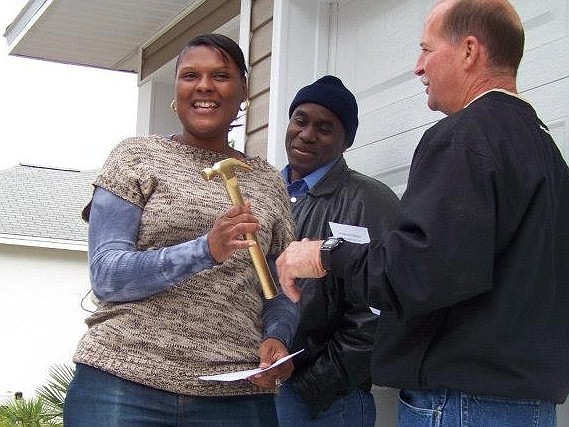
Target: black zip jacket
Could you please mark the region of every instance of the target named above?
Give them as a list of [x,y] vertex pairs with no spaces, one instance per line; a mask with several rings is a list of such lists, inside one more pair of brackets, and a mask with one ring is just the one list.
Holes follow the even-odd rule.
[[[293,387],[311,407],[314,416],[328,408],[338,397],[351,392],[361,387],[369,391],[371,384],[369,367],[378,317],[371,313],[365,297],[357,296],[346,297],[343,284],[329,274],[325,279],[326,285],[319,280],[297,280],[298,285],[304,288],[301,304],[301,318],[291,352],[304,348],[304,352],[294,359],[295,370],[290,381]],[[297,238],[321,239],[332,236],[328,221],[345,224],[367,227],[371,238],[379,238],[393,225],[399,200],[387,186],[376,180],[348,168],[342,157],[307,194],[292,204],[293,217],[297,226]]]
[[569,170],[551,136],[530,105],[517,97],[494,91],[483,96],[464,109],[444,119],[427,131],[417,147],[411,166],[407,190],[401,200],[401,221],[396,230],[368,245],[345,244],[332,254],[333,273],[346,278],[351,289],[367,290],[370,303],[382,309],[372,368],[374,383],[398,388],[419,389],[453,389],[478,394],[517,398],[552,400],[562,404],[569,391]]

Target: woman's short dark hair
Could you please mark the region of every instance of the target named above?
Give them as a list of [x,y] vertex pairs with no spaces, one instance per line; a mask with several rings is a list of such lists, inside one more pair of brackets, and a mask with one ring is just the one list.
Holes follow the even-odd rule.
[[176,63],[176,72],[182,58],[190,47],[203,46],[208,46],[213,48],[219,52],[224,59],[228,60],[228,55],[237,66],[240,72],[241,77],[246,79],[247,68],[242,50],[236,42],[225,35],[213,33],[207,33],[195,37],[186,44],[179,54]]
[[509,8],[507,4],[494,0],[459,0],[451,6],[445,15],[442,27],[444,36],[451,43],[457,43],[465,37],[470,35],[474,36],[487,48],[490,65],[497,68],[506,68],[511,70],[516,74],[523,55],[525,38],[523,28],[520,22],[514,18],[515,11]]

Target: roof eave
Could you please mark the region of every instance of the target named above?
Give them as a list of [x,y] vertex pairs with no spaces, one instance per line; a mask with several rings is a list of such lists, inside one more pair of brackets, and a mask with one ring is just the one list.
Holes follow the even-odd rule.
[[55,239],[38,237],[4,234],[0,234],[0,244],[20,246],[36,247],[54,249],[59,249],[83,252],[87,252],[88,248],[87,242],[83,241],[76,241],[60,239]]
[[10,48],[13,48],[16,40],[21,39],[41,14],[40,12],[46,9],[55,0],[29,0],[9,26],[5,29],[4,36]]

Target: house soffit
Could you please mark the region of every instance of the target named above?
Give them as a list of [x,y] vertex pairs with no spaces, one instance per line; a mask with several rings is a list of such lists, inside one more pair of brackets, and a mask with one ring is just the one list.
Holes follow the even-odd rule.
[[61,63],[74,64],[119,71],[138,72],[140,48],[146,43],[175,23],[180,17],[188,14],[204,0],[57,0],[30,0],[6,30],[4,35],[10,47],[10,55],[41,59]]

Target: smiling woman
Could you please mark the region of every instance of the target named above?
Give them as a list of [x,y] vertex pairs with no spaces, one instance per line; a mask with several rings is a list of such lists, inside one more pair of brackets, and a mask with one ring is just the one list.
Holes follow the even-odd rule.
[[180,53],[176,65],[175,91],[176,95],[175,103],[177,115],[183,127],[182,133],[173,137],[178,142],[228,154],[240,158],[244,157],[228,145],[228,134],[231,123],[235,120],[240,103],[246,101],[247,91],[245,62],[242,54],[238,54],[235,50],[240,48],[235,44],[223,42],[222,47],[213,47],[202,44],[189,45]]
[[[254,244],[273,260],[293,239],[293,226],[285,188],[278,171],[261,158],[251,158],[231,147],[228,140],[229,131],[247,94],[245,61],[238,45],[228,37],[217,34],[205,34],[192,40],[180,53],[176,68],[174,108],[182,125],[182,132],[169,136],[155,135],[125,139],[114,148],[94,183],[96,188],[91,202],[84,212],[89,222],[89,260],[93,292],[101,303],[95,313],[87,319],[88,331],[80,341],[74,357],[77,368],[65,403],[65,424],[80,427],[87,425],[121,426],[223,424],[239,427],[277,426],[273,395],[278,381],[290,377],[293,365],[289,362],[248,379],[222,384],[199,380],[200,376],[269,366],[289,353],[287,348],[298,321],[297,307],[282,294],[265,301],[247,249]],[[240,187],[249,205],[232,207],[223,184],[202,179],[201,171],[227,158],[240,160],[252,168],[239,176]],[[257,233],[258,242],[241,238],[248,233]]]

